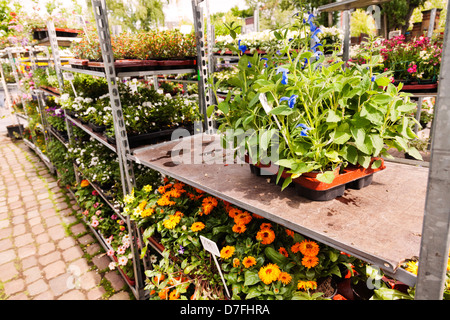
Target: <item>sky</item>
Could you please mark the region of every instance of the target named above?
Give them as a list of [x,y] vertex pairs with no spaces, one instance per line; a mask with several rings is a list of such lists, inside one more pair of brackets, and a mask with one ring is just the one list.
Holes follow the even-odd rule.
[[[209,5],[211,13],[225,12],[237,5],[238,7],[242,9],[246,8],[243,0],[209,0]],[[192,18],[192,7],[191,0],[178,0],[181,5],[181,9],[178,11],[187,15]],[[34,6],[33,2],[30,0],[14,0],[21,3],[24,8],[30,8]],[[166,11],[166,15],[170,16],[174,14],[173,6],[169,5]],[[71,0],[57,0],[62,3],[65,8],[71,5]],[[44,9],[45,8],[45,4],[49,0],[39,0],[39,6]],[[85,7],[85,0],[78,0],[78,3],[84,7]],[[173,0],[171,0],[171,2],[176,2]]]

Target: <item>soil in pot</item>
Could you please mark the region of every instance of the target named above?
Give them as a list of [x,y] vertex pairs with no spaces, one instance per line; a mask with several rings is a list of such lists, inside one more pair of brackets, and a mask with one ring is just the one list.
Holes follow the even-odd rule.
[[332,298],[336,295],[337,291],[337,285],[335,281],[332,277],[325,277],[327,278],[322,278],[317,281],[317,289],[313,291],[310,292],[312,293],[319,292],[323,292],[322,298],[327,298],[331,299]]

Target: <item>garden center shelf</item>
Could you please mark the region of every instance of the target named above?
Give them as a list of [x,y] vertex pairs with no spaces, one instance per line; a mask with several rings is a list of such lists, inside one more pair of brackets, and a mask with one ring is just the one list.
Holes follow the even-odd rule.
[[52,174],[53,173],[55,172],[55,169],[53,165],[47,156],[32,142],[25,138],[23,138],[24,143],[31,149],[35,152],[48,168]]
[[66,114],[67,119],[78,127],[84,131],[99,142],[110,149],[112,151],[116,153],[117,151],[115,146],[111,145],[103,134],[94,132],[91,128],[86,125],[83,125],[80,120],[75,119]]
[[[263,177],[256,177],[250,173],[249,164],[223,164],[224,153],[220,148],[218,135],[197,134],[192,136],[136,150],[128,158],[231,203],[304,235],[352,255],[381,268],[389,275],[411,286],[415,284],[416,276],[399,267],[405,260],[420,256],[419,255],[428,173],[428,168],[389,163],[386,169],[375,174],[371,185],[360,190],[346,190],[343,196],[327,202],[311,201],[297,195],[293,189],[288,188],[281,192],[281,187],[270,183]],[[178,153],[183,160],[177,159]]]
[[68,140],[61,136],[61,135],[57,130],[50,126],[48,129],[48,133],[49,132],[60,142],[67,148],[69,147],[69,143]]

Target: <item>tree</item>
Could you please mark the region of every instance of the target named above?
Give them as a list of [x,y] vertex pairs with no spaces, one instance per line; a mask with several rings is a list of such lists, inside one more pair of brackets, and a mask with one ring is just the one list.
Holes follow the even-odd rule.
[[427,0],[392,0],[382,4],[381,7],[381,11],[382,17],[386,19],[386,28],[387,32],[394,30],[401,30],[403,35],[409,27],[409,22],[415,8],[423,5]]
[[[137,30],[150,30],[151,28],[164,23],[163,0],[134,0],[130,1],[120,0],[106,0],[106,6],[108,10],[110,25],[117,25],[122,26],[123,29],[133,32]],[[88,8],[92,8],[89,0],[87,0]]]

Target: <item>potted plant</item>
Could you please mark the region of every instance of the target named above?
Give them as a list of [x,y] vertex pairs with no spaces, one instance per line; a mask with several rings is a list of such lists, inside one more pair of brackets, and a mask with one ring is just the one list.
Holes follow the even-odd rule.
[[[388,73],[376,73],[374,69],[382,59],[379,55],[374,55],[370,46],[363,56],[367,62],[362,65],[347,66],[335,54],[330,58],[324,58],[317,35],[321,30],[314,25],[314,16],[300,13],[289,28],[310,34],[308,38],[286,39],[289,29],[276,34],[283,42],[283,46],[276,52],[261,56],[257,53],[252,56],[241,55],[237,67],[240,71],[229,81],[235,85],[234,97],[229,94],[226,99],[208,109],[209,116],[217,107],[219,114],[217,118],[224,141],[237,147],[236,138],[240,133],[246,133],[239,142],[253,164],[273,164],[278,171],[277,182],[286,173],[282,187],[286,187],[293,181],[304,179],[309,172],[317,172],[315,180],[330,185],[341,172],[354,166],[366,176],[373,173],[363,170],[377,170],[383,167],[383,160],[376,157],[389,156],[387,150],[392,147],[408,153],[417,158],[422,158],[416,149],[408,146],[408,141],[416,137],[410,127],[417,121],[409,115],[416,107],[401,90],[402,85],[396,86],[392,83]],[[299,49],[291,51],[294,42]],[[220,82],[213,85],[214,93]],[[315,42],[314,46],[309,45],[311,40]],[[288,60],[282,58],[285,53]]]

